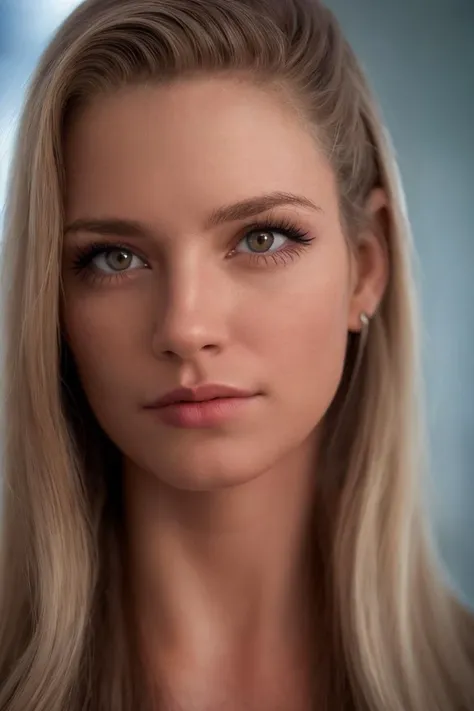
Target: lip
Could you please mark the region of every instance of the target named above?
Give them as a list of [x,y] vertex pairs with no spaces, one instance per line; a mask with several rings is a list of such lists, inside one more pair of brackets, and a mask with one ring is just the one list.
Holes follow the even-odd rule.
[[214,427],[236,417],[253,402],[258,399],[261,393],[243,390],[231,386],[216,384],[207,384],[192,388],[181,388],[168,392],[146,408],[154,413],[166,424],[182,428],[197,428]]
[[167,393],[154,402],[148,407],[157,408],[164,407],[172,404],[185,403],[193,403],[209,401],[221,398],[246,398],[251,397],[257,393],[221,384],[205,384],[192,388],[178,388]]

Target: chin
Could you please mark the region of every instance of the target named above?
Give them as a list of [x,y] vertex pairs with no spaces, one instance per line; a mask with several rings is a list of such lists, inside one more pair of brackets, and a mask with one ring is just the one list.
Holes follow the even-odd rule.
[[183,443],[179,446],[172,447],[170,442],[148,449],[145,456],[129,457],[131,467],[136,471],[148,472],[164,485],[185,491],[212,491],[242,485],[255,479],[275,465],[281,455],[273,448],[265,451],[261,444],[255,441],[245,444],[241,441],[233,441],[229,439],[213,438],[209,440]]
[[205,492],[217,491],[234,487],[247,483],[258,477],[261,472],[236,470],[235,467],[229,467],[225,470],[221,469],[218,471],[208,467],[200,470],[195,469],[191,472],[186,469],[182,469],[170,472],[166,480],[161,476],[156,475],[160,482],[168,486],[182,491]]

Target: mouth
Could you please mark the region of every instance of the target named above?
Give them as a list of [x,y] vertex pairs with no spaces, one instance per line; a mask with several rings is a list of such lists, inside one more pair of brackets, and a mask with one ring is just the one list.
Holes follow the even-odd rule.
[[187,403],[194,403],[211,402],[221,400],[249,398],[259,394],[254,391],[244,390],[233,386],[217,384],[204,384],[193,388],[179,388],[171,391],[163,395],[150,405],[150,407],[157,408]]
[[162,407],[166,407],[173,404],[177,405],[185,403],[189,404],[194,403],[196,404],[201,403],[213,402],[219,400],[224,400],[233,399],[238,396],[217,396],[211,398],[191,400],[189,399],[183,399],[177,400],[167,405],[162,405]]
[[235,419],[244,414],[251,405],[260,399],[261,393],[251,392],[225,386],[206,385],[195,389],[182,389],[173,391],[162,397],[151,406],[147,408],[153,411],[158,418],[167,425],[180,428],[212,428]]

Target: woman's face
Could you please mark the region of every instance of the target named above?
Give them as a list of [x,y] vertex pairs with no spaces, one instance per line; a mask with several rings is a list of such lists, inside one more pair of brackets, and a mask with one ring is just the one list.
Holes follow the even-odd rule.
[[[382,289],[383,261],[377,240],[368,234],[363,258],[352,262],[341,226],[335,179],[330,166],[295,113],[280,97],[246,82],[205,77],[158,87],[136,87],[93,101],[71,124],[66,146],[67,194],[63,265],[65,330],[86,396],[102,428],[133,465],[178,488],[204,490],[248,481],[316,442],[318,427],[336,392],[342,375],[348,330],[358,330],[360,311],[374,311]],[[159,408],[151,405],[177,387],[194,388],[209,383],[245,390],[249,397],[205,404]],[[215,393],[194,393],[205,398]]]

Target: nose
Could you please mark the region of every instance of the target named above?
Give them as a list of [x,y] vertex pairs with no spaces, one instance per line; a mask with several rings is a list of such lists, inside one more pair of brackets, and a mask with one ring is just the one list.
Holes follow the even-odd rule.
[[156,357],[161,359],[192,360],[201,352],[217,353],[221,351],[227,340],[228,310],[224,295],[226,291],[222,277],[215,268],[188,259],[187,263],[174,268],[167,276],[161,291],[156,324],[153,336],[153,352]]

